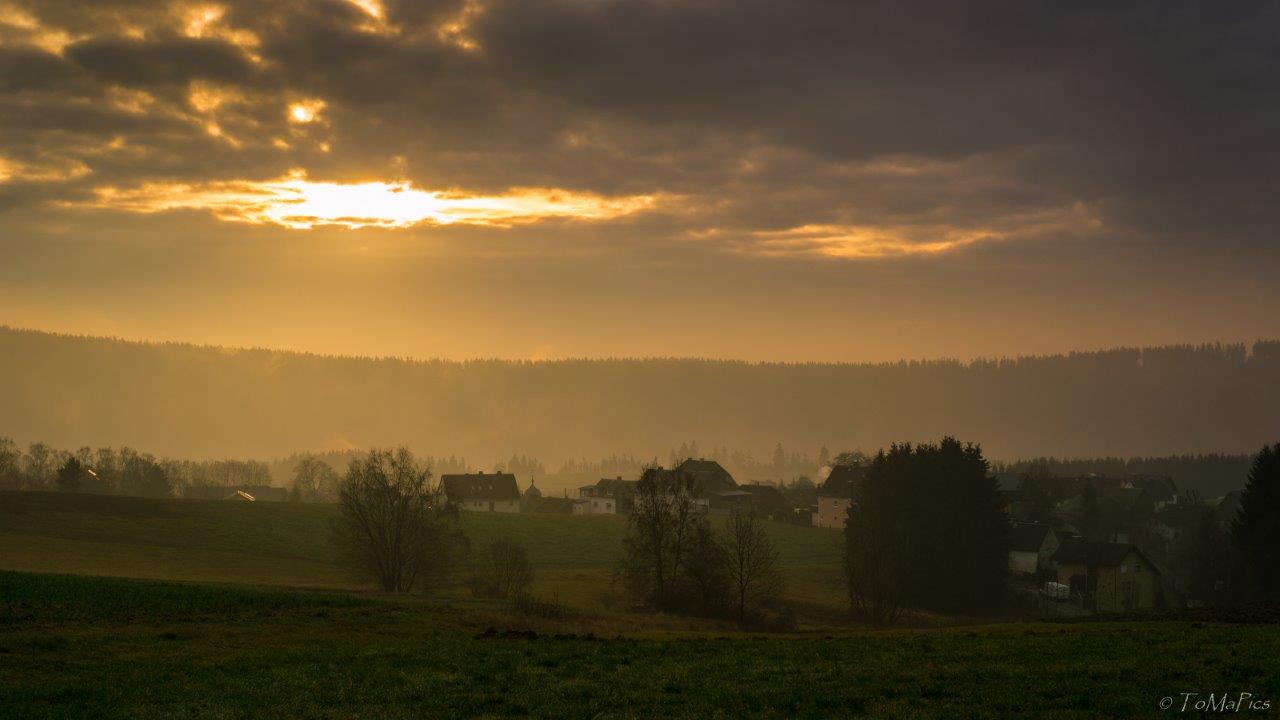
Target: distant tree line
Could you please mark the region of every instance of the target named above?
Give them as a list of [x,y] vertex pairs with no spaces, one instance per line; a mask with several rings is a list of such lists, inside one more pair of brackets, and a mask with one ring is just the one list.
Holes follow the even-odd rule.
[[[999,360],[874,363],[757,363],[690,359],[455,362],[333,357],[263,350],[236,351],[177,344],[145,344],[0,329],[0,373],[8,380],[0,425],[63,445],[76,437],[122,437],[174,457],[277,457],[299,448],[328,447],[337,439],[356,447],[426,438],[461,455],[476,456],[506,447],[541,459],[647,453],[698,437],[703,445],[693,455],[714,458],[742,477],[788,479],[814,475],[821,464],[808,449],[838,439],[852,447],[885,447],[892,439],[939,437],[949,432],[982,439],[988,457],[1157,455],[1178,452],[1246,451],[1268,442],[1280,396],[1280,344],[1273,342],[1115,350]],[[753,461],[723,457],[724,446],[754,449]],[[780,442],[785,450],[785,473],[779,473],[773,453]],[[687,411],[670,411],[675,397]],[[60,389],[53,403],[46,388]]]
[[271,484],[268,465],[255,461],[221,460],[199,462],[161,458],[126,447],[82,447],[74,451],[61,450],[41,442],[31,442],[23,452],[11,438],[0,436],[0,489],[33,490],[157,497],[181,495],[184,488],[201,485],[227,486]]
[[1159,475],[1173,477],[1181,490],[1193,490],[1205,498],[1219,497],[1241,487],[1241,479],[1247,475],[1255,457],[1248,453],[1231,454],[1209,453],[1205,454],[1123,458],[1117,457],[1078,459],[1043,457],[1012,462],[993,462],[993,470],[999,473],[1023,475],[1028,473],[1064,477],[1080,477],[1090,475],[1109,477],[1123,477],[1133,475]]

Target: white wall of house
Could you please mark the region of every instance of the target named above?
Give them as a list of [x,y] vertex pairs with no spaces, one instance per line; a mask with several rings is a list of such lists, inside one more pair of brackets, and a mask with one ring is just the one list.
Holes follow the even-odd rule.
[[617,503],[615,499],[611,497],[590,496],[581,498],[574,503],[573,510],[574,514],[585,515],[610,514],[617,514]]
[[459,507],[464,510],[484,512],[493,512],[516,513],[520,512],[520,500],[514,499],[483,500],[481,499],[471,499],[460,502]]
[[847,513],[851,503],[851,498],[818,497],[818,511],[813,514],[812,521],[813,526],[835,528],[844,528],[847,520]]

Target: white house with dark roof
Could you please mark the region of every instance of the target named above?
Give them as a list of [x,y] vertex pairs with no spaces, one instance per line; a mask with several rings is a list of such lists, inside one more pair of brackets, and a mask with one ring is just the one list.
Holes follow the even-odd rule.
[[817,492],[818,503],[817,510],[812,517],[813,526],[833,528],[845,528],[848,511],[852,504],[855,494],[860,488],[867,471],[866,466],[856,465],[835,465]]
[[441,475],[441,480],[448,504],[464,510],[488,512],[520,512],[522,497],[513,474],[507,473],[495,473],[487,474],[482,471],[477,473]]

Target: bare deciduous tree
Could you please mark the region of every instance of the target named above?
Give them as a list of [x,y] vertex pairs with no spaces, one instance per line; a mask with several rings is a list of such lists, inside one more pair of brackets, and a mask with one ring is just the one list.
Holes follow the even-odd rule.
[[782,580],[777,568],[778,556],[769,539],[763,524],[754,513],[735,510],[730,517],[725,535],[724,550],[734,609],[739,621],[743,623],[751,612],[778,599],[782,590]]
[[678,583],[690,544],[699,523],[706,523],[703,514],[694,502],[692,481],[679,477],[676,473],[651,466],[642,474],[633,499],[634,507],[629,519],[629,531],[624,543],[625,553],[621,568],[622,581],[634,595],[658,606],[669,606],[676,598]]
[[529,560],[524,545],[515,540],[505,538],[494,541],[477,559],[476,573],[470,580],[472,590],[478,597],[515,598],[528,594],[533,582],[534,576],[533,566]]
[[416,588],[426,588],[446,572],[466,542],[457,527],[456,514],[445,508],[443,495],[428,469],[420,469],[407,447],[394,450],[371,450],[367,456],[352,461],[339,490],[339,515],[336,527],[339,540],[355,571],[376,581],[383,590],[390,592],[409,592]]
[[329,464],[314,456],[306,455],[299,459],[294,468],[293,482],[290,494],[291,499],[304,502],[332,502],[336,500],[339,478],[337,474]]

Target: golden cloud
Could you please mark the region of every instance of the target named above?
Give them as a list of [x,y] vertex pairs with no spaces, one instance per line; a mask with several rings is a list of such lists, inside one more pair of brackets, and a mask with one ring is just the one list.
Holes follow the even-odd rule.
[[61,54],[64,48],[77,39],[61,29],[46,27],[27,11],[10,3],[0,3],[0,25],[7,26],[10,32],[0,34],[0,46],[13,42],[32,45],[52,54]]
[[303,229],[327,226],[352,228],[404,228],[422,224],[506,226],[556,219],[595,221],[612,219],[655,208],[665,199],[657,194],[611,197],[547,188],[513,188],[500,196],[420,189],[407,182],[384,182],[338,183],[307,180],[305,173],[296,171],[282,178],[268,181],[230,181],[195,183],[149,183],[129,188],[109,186],[96,188],[88,201],[65,202],[63,206],[103,209],[146,214],[180,210],[206,211],[225,221]]
[[917,255],[933,255],[954,250],[985,241],[1002,239],[1007,236],[1006,232],[985,229],[931,228],[889,228],[855,225],[815,224],[774,231],[759,231],[752,233],[755,254],[771,255],[813,254],[844,258],[878,258]]
[[36,163],[28,163],[10,159],[0,156],[0,184],[14,181],[29,182],[64,182],[85,176],[91,173],[91,169],[84,163],[78,160],[63,158],[46,160]]
[[695,237],[710,239],[728,237],[732,248],[740,252],[768,257],[811,256],[853,259],[872,259],[939,255],[990,242],[1025,240],[1045,236],[1068,237],[1101,229],[1103,222],[1093,209],[1080,201],[1069,206],[997,217],[980,226],[938,223],[903,225],[833,224],[807,224],[779,230],[748,231],[744,237],[721,229],[712,229],[694,233]]

